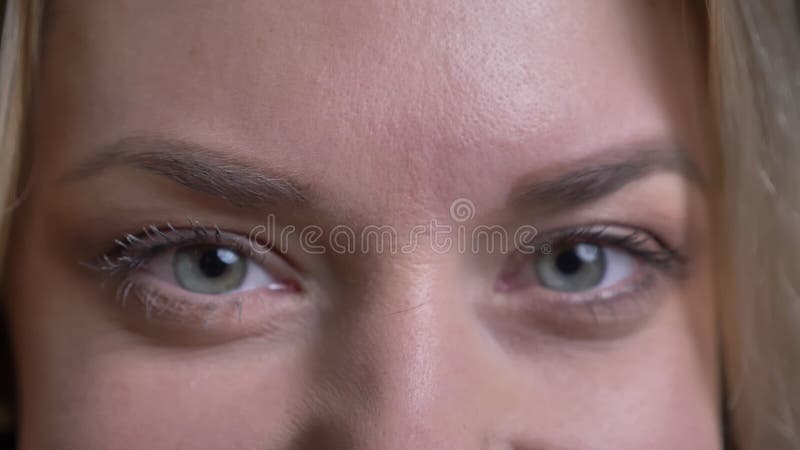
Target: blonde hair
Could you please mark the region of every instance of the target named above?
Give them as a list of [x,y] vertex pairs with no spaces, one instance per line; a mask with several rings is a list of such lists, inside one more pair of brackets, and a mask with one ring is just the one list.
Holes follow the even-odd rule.
[[[719,250],[721,294],[719,304],[726,390],[724,412],[731,417],[727,428],[735,446],[741,450],[798,448],[800,444],[800,387],[793,382],[800,379],[800,13],[792,0],[707,0],[711,98],[715,103],[722,163],[722,197],[719,203],[719,225],[725,229]],[[10,213],[15,205],[31,79],[37,56],[41,0],[7,0],[0,53],[0,239],[0,257],[4,252],[10,225]]]
[[712,96],[716,104],[724,166],[722,214],[720,225],[726,229],[726,245],[720,253],[727,260],[720,299],[723,350],[728,381],[727,398],[737,445],[743,449],[794,449],[800,447],[800,333],[800,128],[800,12],[793,0],[749,1],[709,0],[711,75]]
[[[0,43],[0,255],[3,255],[10,230],[10,219],[11,211],[17,203],[17,192],[16,185],[21,163],[21,157],[24,135],[26,110],[32,82],[31,71],[38,55],[38,24],[40,16],[40,1],[9,0],[5,2],[4,18],[2,22],[2,39]],[[3,274],[3,258],[0,256],[0,274]]]
[[[2,25],[2,35],[0,42],[0,290],[2,286],[2,276],[4,272],[4,256],[10,232],[11,214],[18,202],[17,182],[22,162],[22,154],[24,142],[26,113],[33,79],[32,71],[38,56],[38,32],[41,15],[39,0],[7,0],[0,5],[4,7]],[[7,433],[13,426],[12,396],[11,388],[13,376],[8,359],[9,348],[0,348],[0,435]],[[0,345],[8,347],[4,334],[0,333]]]

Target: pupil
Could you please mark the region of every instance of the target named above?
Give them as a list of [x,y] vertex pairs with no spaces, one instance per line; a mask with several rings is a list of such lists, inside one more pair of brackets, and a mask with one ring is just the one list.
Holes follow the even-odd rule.
[[558,269],[563,273],[567,275],[573,275],[579,271],[583,262],[573,248],[571,250],[560,253],[557,257],[555,262]]
[[198,263],[200,269],[204,275],[210,278],[214,278],[220,276],[225,273],[229,264],[220,257],[219,250],[221,249],[210,249],[201,253]]

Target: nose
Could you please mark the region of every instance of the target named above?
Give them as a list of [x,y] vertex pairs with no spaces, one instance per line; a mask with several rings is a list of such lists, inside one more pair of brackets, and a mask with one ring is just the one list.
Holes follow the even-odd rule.
[[328,320],[318,343],[308,420],[302,427],[295,448],[402,449],[493,449],[512,448],[498,438],[496,425],[514,398],[512,380],[504,378],[503,359],[475,318],[473,306],[480,294],[457,280],[451,264],[441,261],[395,261],[376,270],[370,281],[337,299],[340,305]]

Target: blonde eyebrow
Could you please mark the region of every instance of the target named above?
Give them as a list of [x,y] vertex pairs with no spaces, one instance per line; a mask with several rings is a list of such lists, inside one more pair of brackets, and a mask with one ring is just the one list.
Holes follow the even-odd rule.
[[513,190],[511,201],[513,205],[534,205],[539,208],[549,208],[566,209],[597,200],[617,191],[630,183],[657,172],[669,171],[682,175],[699,186],[705,191],[707,183],[701,170],[680,149],[645,149],[636,151],[611,152],[611,156],[604,159],[590,161],[554,177],[521,185]]
[[308,202],[302,186],[285,174],[270,173],[246,162],[237,160],[212,149],[181,140],[135,136],[122,139],[112,144],[98,148],[94,154],[63,177],[63,181],[71,182],[94,176],[112,167],[131,167],[165,177],[192,190],[224,200],[238,207],[261,207],[285,204],[296,206]]

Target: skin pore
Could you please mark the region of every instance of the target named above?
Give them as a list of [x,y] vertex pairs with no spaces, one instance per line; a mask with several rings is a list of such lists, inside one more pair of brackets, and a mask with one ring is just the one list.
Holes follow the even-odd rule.
[[[32,126],[34,159],[30,194],[15,223],[8,302],[19,388],[21,448],[472,449],[711,449],[720,447],[707,194],[709,146],[702,109],[704,92],[692,21],[680,7],[626,0],[580,1],[429,2],[355,0],[344,2],[86,0],[50,3]],[[277,230],[318,226],[326,237],[336,227],[392,226],[405,241],[418,224],[537,228],[536,247],[556,253],[580,245],[586,259],[602,248],[614,283],[580,291],[546,286],[554,256],[436,248],[431,231],[417,233],[414,252],[334,251],[324,237],[316,243],[328,252],[308,252],[295,232],[279,252],[253,252],[251,231],[273,219]],[[211,249],[248,262],[246,286],[214,294],[193,292],[177,274]],[[458,198],[470,200],[469,221],[456,220],[450,208]]]

